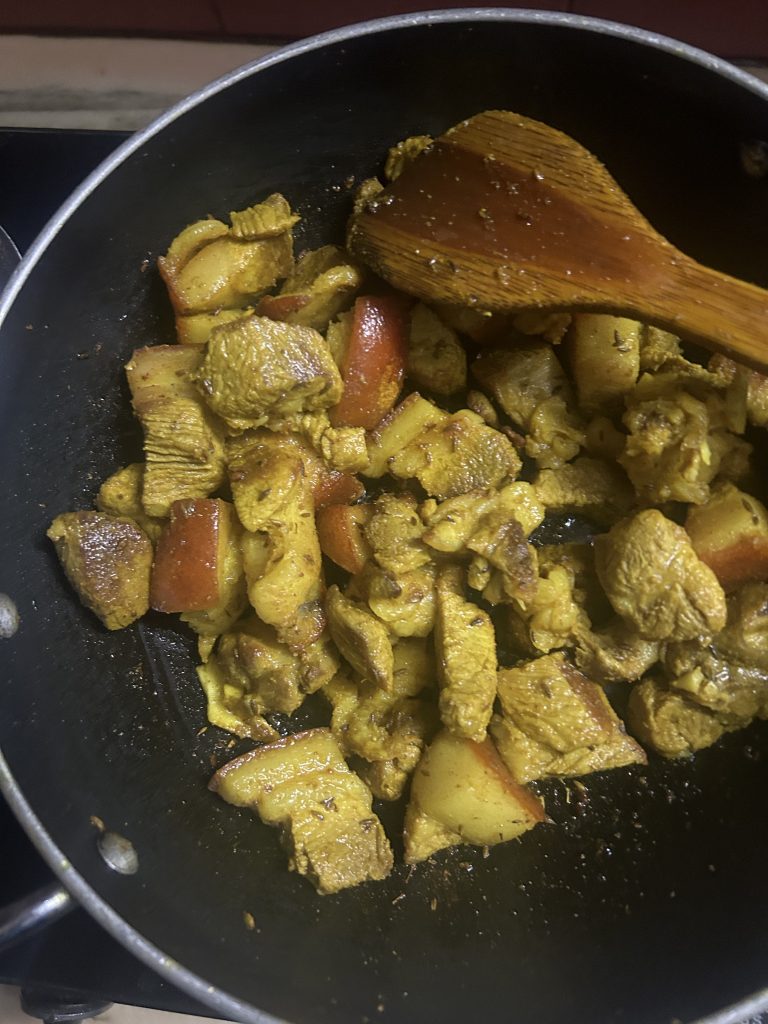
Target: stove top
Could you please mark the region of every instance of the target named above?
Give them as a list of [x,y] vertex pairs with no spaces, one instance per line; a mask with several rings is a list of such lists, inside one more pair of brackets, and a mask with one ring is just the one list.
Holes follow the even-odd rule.
[[[20,986],[28,1011],[48,1020],[78,1020],[74,1008],[81,1003],[83,1009],[112,1001],[213,1017],[212,1011],[173,987],[133,957],[84,911],[78,909],[0,954],[0,982]],[[128,133],[95,131],[0,129],[0,223],[23,255],[51,215],[86,176],[126,137]],[[0,796],[0,908],[53,881],[52,874]]]

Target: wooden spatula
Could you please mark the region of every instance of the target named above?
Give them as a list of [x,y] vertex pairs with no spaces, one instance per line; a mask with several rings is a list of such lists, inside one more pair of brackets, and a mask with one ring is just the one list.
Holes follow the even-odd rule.
[[351,220],[348,239],[349,250],[397,288],[426,300],[473,306],[481,310],[511,312],[529,309],[600,311],[637,318],[728,354],[757,369],[768,370],[768,291],[702,266],[679,251],[651,227],[596,158],[572,138],[543,123],[503,110],[480,113],[449,130],[406,167],[398,179]]

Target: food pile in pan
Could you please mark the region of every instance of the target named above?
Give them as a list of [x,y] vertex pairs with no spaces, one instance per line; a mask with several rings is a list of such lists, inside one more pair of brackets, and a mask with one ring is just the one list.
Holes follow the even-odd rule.
[[[768,712],[768,519],[745,431],[768,424],[768,380],[719,356],[705,366],[687,359],[676,336],[634,321],[594,314],[490,315],[472,308],[430,307],[391,290],[333,244],[294,256],[292,229],[298,217],[278,193],[223,221],[206,218],[184,229],[158,264],[176,314],[178,344],[139,348],[126,366],[133,407],[144,434],[144,462],[123,467],[101,485],[94,510],[61,514],[48,531],[80,599],[111,629],[127,627],[150,609],[175,614],[198,635],[200,674],[211,724],[254,742],[253,749],[216,772],[210,789],[281,828],[292,865],[325,894],[388,875],[394,858],[372,802],[405,799],[404,850],[410,864],[462,842],[486,847],[510,840],[546,819],[542,802],[528,784],[551,776],[569,777],[646,762],[646,748],[670,758],[689,755]],[[274,724],[318,692],[326,701],[328,726],[281,736]],[[587,540],[550,543],[542,525],[572,518],[592,526]],[[415,138],[392,149],[385,173],[391,180],[428,140]],[[626,723],[620,720],[605,694],[611,684],[630,688]],[[382,184],[371,179],[358,189],[357,204],[373,202]]]

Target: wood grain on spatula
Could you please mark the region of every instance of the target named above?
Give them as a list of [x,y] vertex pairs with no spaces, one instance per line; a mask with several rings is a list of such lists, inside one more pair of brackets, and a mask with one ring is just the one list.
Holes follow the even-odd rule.
[[507,111],[486,111],[451,128],[405,168],[400,176],[351,220],[348,238],[349,250],[397,288],[428,301],[465,305],[488,311],[513,312],[528,309],[597,311],[632,317],[659,326],[762,370],[768,369],[768,291],[698,264],[669,243],[645,220],[596,157],[569,136],[545,124]]

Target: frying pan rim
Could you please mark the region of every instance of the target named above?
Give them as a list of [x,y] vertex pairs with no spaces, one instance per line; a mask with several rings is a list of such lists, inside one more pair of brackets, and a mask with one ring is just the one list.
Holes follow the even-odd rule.
[[[341,43],[374,34],[427,25],[466,22],[500,22],[560,26],[636,42],[694,63],[749,90],[768,102],[768,85],[722,58],[668,36],[607,20],[561,12],[503,8],[463,8],[420,12],[364,21],[325,32],[286,46],[223,75],[184,98],[119,146],[87,177],[44,226],[0,295],[0,331],[17,295],[52,240],[89,195],[134,152],[185,113],[238,82],[272,66],[332,44]],[[71,864],[47,832],[15,780],[0,749],[0,790],[35,847],[61,882],[87,912],[126,949],[162,977],[217,1012],[247,1024],[290,1024],[217,988],[172,959],[130,925],[103,899]],[[694,1023],[699,1024],[735,1024],[768,1008],[768,988],[764,988]]]

